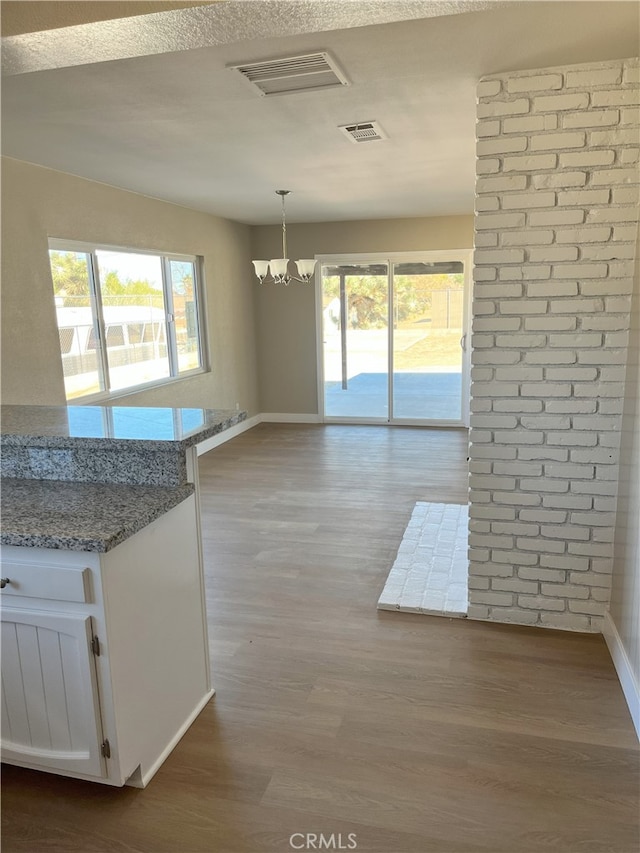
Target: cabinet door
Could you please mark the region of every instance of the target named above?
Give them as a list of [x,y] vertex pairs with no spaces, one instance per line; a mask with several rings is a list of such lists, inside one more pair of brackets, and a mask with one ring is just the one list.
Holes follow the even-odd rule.
[[91,619],[87,616],[22,610],[5,607],[2,614],[2,760],[23,766],[73,772],[100,777],[105,775],[105,763],[101,753],[102,735],[96,680],[95,662],[91,648]]

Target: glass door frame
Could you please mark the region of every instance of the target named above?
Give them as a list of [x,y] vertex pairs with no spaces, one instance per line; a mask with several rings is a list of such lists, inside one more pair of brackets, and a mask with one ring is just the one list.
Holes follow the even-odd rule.
[[[469,427],[470,409],[470,325],[471,317],[473,249],[468,249],[417,252],[326,254],[315,255],[317,261],[315,275],[318,399],[318,411],[322,423],[381,424],[439,427]],[[459,261],[463,263],[464,277],[462,347],[461,408],[461,419],[419,419],[394,417],[393,408],[394,356],[393,303],[393,264],[421,262],[432,263]],[[386,263],[388,280],[387,293],[388,319],[388,392],[389,414],[387,418],[373,417],[327,416],[325,411],[322,268],[326,265],[350,264],[354,265]]]

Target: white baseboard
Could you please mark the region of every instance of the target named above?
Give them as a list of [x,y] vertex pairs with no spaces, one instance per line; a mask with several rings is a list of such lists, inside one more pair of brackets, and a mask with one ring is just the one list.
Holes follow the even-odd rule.
[[322,423],[321,416],[317,414],[301,413],[263,413],[260,415],[262,422],[275,423]]
[[256,415],[241,422],[220,433],[213,436],[197,445],[197,455],[199,456],[209,451],[235,437],[252,428],[260,423],[262,419],[262,415]]
[[640,689],[625,649],[614,622],[608,611],[604,618],[602,632],[611,655],[639,740],[640,740]]

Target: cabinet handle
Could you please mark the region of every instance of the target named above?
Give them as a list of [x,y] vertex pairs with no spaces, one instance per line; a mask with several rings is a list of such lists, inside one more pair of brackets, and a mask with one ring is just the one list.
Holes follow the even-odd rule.
[[0,578],[0,589],[4,589],[6,585],[11,583],[10,579],[8,578]]

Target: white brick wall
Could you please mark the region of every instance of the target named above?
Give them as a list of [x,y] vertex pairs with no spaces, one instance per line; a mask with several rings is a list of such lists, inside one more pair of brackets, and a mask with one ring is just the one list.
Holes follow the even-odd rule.
[[598,630],[609,599],[620,424],[638,205],[638,152],[640,147],[638,59],[496,75],[479,83],[477,161],[470,465],[470,551],[469,617],[582,631]]

